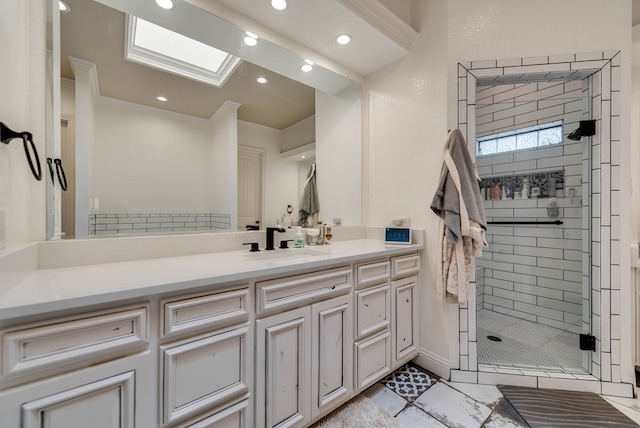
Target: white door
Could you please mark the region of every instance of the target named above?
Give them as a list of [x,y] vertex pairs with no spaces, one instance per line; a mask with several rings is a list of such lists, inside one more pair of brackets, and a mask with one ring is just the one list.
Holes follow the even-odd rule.
[[255,225],[260,223],[262,214],[262,197],[263,153],[260,149],[255,149],[244,146],[238,146],[238,230],[245,230],[245,225]]

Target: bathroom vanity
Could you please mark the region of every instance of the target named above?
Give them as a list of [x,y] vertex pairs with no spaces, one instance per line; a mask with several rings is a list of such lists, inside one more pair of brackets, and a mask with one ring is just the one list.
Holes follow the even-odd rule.
[[323,247],[258,252],[230,251],[185,256],[40,269],[20,273],[14,284],[0,288],[0,337],[2,350],[0,364],[0,409],[5,427],[71,427],[75,426],[112,427],[306,427],[418,354],[418,299],[421,244],[389,246],[374,238],[333,242]]

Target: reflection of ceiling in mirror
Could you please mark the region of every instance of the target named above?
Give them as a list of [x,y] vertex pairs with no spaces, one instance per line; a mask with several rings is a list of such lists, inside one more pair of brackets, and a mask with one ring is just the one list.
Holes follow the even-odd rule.
[[[61,14],[61,77],[73,80],[73,73],[67,57],[71,56],[96,64],[101,95],[108,97],[207,119],[211,118],[226,100],[239,103],[238,119],[278,129],[283,129],[313,114],[315,109],[315,90],[309,87],[247,62],[243,61],[221,89],[124,60],[124,43],[126,19],[124,14],[93,1],[81,0],[68,0],[73,12]],[[270,82],[266,85],[261,85],[254,80],[259,76],[265,76]],[[154,99],[158,94],[168,98],[170,102],[162,103]]]

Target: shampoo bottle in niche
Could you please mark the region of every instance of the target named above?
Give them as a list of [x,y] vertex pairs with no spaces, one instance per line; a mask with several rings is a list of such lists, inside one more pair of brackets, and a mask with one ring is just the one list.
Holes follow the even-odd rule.
[[529,180],[530,179],[526,178],[524,179],[523,180],[522,195],[522,199],[528,199],[530,194],[530,187]]
[[305,239],[303,235],[302,230],[300,226],[299,227],[298,225],[296,234],[294,238],[294,248],[304,248],[305,246]]

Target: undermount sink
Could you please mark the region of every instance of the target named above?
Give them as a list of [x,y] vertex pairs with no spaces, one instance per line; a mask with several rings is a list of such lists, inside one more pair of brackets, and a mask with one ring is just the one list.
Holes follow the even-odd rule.
[[259,252],[253,252],[245,253],[244,256],[256,260],[275,260],[280,259],[303,258],[325,256],[331,254],[328,251],[318,250],[305,247],[306,248],[298,248],[278,249],[269,251],[263,250]]

